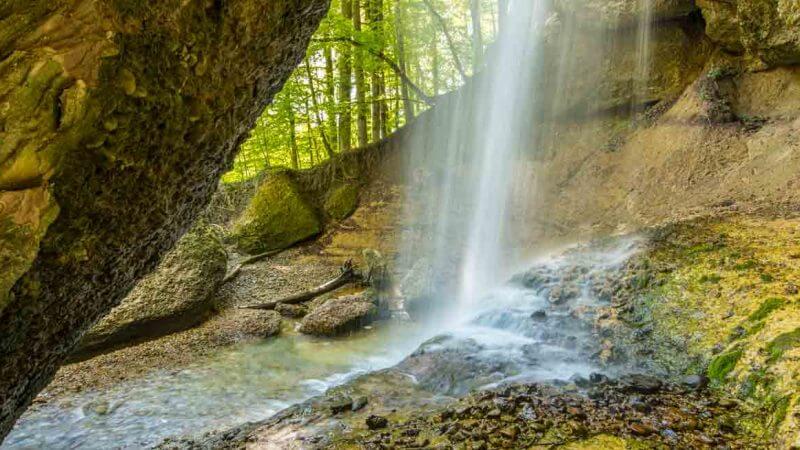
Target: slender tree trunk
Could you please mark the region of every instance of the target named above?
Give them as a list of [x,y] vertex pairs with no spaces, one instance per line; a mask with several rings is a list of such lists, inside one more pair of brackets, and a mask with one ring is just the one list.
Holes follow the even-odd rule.
[[477,72],[482,62],[483,54],[483,43],[481,17],[481,0],[470,0],[470,9],[472,28],[473,65],[473,73]]
[[433,88],[433,95],[438,96],[440,92],[440,80],[439,55],[436,32],[434,34],[434,38],[432,41],[432,66]]
[[289,113],[289,125],[290,131],[289,136],[290,140],[291,160],[291,167],[295,170],[299,169],[299,165],[298,148],[296,136],[296,127],[295,112],[290,103],[288,111]]
[[[364,50],[357,46],[354,50],[355,54],[355,62],[354,67],[356,90],[357,114],[357,126],[358,146],[364,148],[368,143],[367,120],[368,112],[368,108],[366,96],[366,84],[364,72]],[[362,15],[361,0],[352,0],[352,5],[353,25],[356,32],[362,31]]]
[[[395,42],[396,46],[395,50],[398,63],[401,70],[407,73],[405,41],[404,18],[404,10],[402,0],[395,0],[395,18],[396,38]],[[400,94],[403,99],[403,106],[406,123],[414,119],[415,115],[412,101],[408,87],[405,83],[400,83]]]
[[444,19],[430,2],[430,0],[422,0],[424,4],[438,22],[445,36],[457,69],[463,81],[466,82],[468,79],[466,72],[460,58],[452,36],[448,27]]
[[[306,131],[308,143],[307,144],[307,150],[309,155],[310,163],[310,167],[314,167],[316,165],[315,158],[313,150],[315,145],[313,138],[313,135],[311,119],[311,111],[308,96],[305,100],[306,122]],[[308,82],[311,83],[311,80]],[[308,63],[308,59],[306,62]]]
[[[334,146],[338,144],[336,103],[335,90],[335,79],[333,53],[332,44],[327,44],[324,48],[325,68],[326,66],[325,77],[325,96],[327,127],[327,134]],[[325,149],[330,159],[334,156],[332,146],[326,142]],[[315,108],[319,114],[318,105]]]
[[[372,104],[372,140],[378,142],[382,137],[383,124],[382,89],[382,77],[380,71],[375,70],[372,75],[371,82]],[[382,0],[369,0],[368,14],[371,30],[376,37],[379,43],[378,48],[382,53],[383,31],[383,23]]]
[[326,134],[321,115],[321,113],[317,98],[316,90],[314,86],[314,78],[309,59],[307,58],[305,62],[306,72],[307,72],[308,84],[313,107],[315,111],[317,123],[319,130],[328,158],[333,158],[334,154],[331,144]]
[[[339,65],[339,91],[338,114],[339,119],[338,126],[339,149],[341,153],[351,149],[352,130],[351,123],[351,95],[352,83],[351,79],[352,73],[351,55],[352,51],[350,44],[344,43],[340,46]],[[343,17],[347,20],[352,20],[352,7],[351,0],[341,0],[341,12]]]

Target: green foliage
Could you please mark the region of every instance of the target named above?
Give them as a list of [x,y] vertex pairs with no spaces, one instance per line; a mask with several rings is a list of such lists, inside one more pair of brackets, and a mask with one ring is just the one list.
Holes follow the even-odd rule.
[[[224,182],[237,182],[252,178],[270,167],[310,168],[324,162],[344,148],[339,144],[346,139],[354,149],[359,145],[358,133],[359,111],[363,115],[369,143],[387,136],[430,106],[402,80],[401,72],[429,98],[458,88],[464,83],[459,64],[469,73],[475,71],[472,62],[471,16],[468,1],[422,0],[361,0],[361,30],[356,30],[353,19],[343,16],[342,2],[355,0],[333,0],[329,13],[312,40],[305,59],[257,122],[249,137],[242,145],[231,172],[223,177]],[[490,42],[498,30],[497,0],[481,0],[480,5],[484,42]],[[351,120],[350,137],[339,136],[341,119]],[[342,73],[340,65],[344,58],[349,58],[351,69],[349,74]],[[352,90],[342,96],[342,80],[349,79]],[[356,75],[357,70],[362,70],[364,75],[360,95]],[[382,20],[375,22],[374,17],[377,11]],[[118,2],[131,2],[135,0],[114,0]],[[363,97],[365,104],[358,102]]]

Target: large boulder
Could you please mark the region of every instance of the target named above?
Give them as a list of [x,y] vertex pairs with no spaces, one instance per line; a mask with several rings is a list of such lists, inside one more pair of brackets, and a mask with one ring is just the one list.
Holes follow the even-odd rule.
[[759,59],[770,66],[800,64],[800,3],[795,0],[740,0],[731,2],[727,0],[697,0],[707,24],[706,31],[708,36],[727,50],[734,53],[743,53]]
[[232,236],[239,249],[252,254],[288,247],[296,243],[321,233],[322,226],[315,210],[302,196],[295,181],[288,172],[277,172],[269,175],[258,188],[248,207],[234,225]]
[[364,296],[355,295],[333,298],[326,301],[321,305],[313,309],[302,321],[299,331],[303,333],[318,336],[335,336],[347,333],[369,324],[376,318],[378,310],[372,301]]
[[[5,0],[0,3],[0,215],[2,261],[12,260],[11,270],[0,270],[0,439],[49,380],[88,328],[119,303],[143,276],[150,272],[205,209],[222,174],[230,168],[238,147],[264,109],[306,53],[308,42],[329,7],[329,0],[229,0],[224,1],[142,0]],[[37,197],[22,209],[8,195]]]
[[86,355],[122,344],[165,335],[197,325],[209,316],[215,305],[215,295],[225,276],[227,265],[227,255],[222,243],[220,230],[212,226],[200,225],[185,235],[173,250],[166,255],[156,271],[143,278],[126,298],[85,335],[79,347],[78,355]]

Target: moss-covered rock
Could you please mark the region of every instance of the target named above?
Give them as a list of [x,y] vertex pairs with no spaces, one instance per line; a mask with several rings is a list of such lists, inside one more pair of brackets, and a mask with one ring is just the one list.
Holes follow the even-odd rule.
[[799,440],[797,386],[800,381],[800,305],[795,286],[800,282],[800,242],[797,238],[798,219],[764,219],[732,216],[720,218],[700,219],[670,226],[658,232],[654,246],[646,255],[655,273],[654,282],[637,290],[632,316],[626,318],[635,323],[648,322],[654,329],[647,345],[657,349],[651,353],[669,373],[697,373],[705,369],[712,387],[769,413],[761,425],[772,430],[787,447]]
[[339,221],[343,220],[352,215],[358,205],[359,186],[353,183],[347,183],[333,187],[328,193],[324,203],[324,208],[327,216],[335,220]]
[[334,298],[330,299],[307,314],[302,321],[299,331],[303,333],[318,336],[334,336],[348,333],[371,323],[377,315],[377,308],[371,300],[361,295]]
[[322,226],[315,210],[302,196],[295,182],[287,171],[269,174],[259,187],[247,208],[235,224],[232,233],[232,238],[240,249],[249,253],[255,253],[284,248],[319,234]]
[[697,4],[701,8],[707,24],[707,35],[730,52],[744,54],[760,60],[770,66],[796,64],[800,63],[800,3],[794,0],[741,0],[733,2],[725,0],[698,0]]
[[87,333],[83,339],[78,350],[78,356],[87,355],[116,346],[161,336],[197,325],[208,317],[215,305],[215,295],[225,275],[227,266],[227,256],[221,241],[221,234],[215,227],[200,225],[185,235],[173,250],[166,255],[157,270],[144,278],[119,306],[115,308]]

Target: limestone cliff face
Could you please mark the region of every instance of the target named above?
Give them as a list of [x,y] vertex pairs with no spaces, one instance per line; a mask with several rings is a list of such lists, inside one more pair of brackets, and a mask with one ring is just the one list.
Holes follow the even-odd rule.
[[728,51],[754,58],[757,63],[771,67],[788,64],[800,64],[800,4],[795,0],[773,0],[769,1],[749,0],[730,1],[716,0],[697,0],[707,24],[707,35]]
[[245,133],[303,56],[310,37],[328,6],[328,0],[145,1],[141,0],[11,0],[0,3],[0,266],[0,436],[4,436],[30,401],[47,382],[86,329],[112,308],[176,241],[205,206]]

